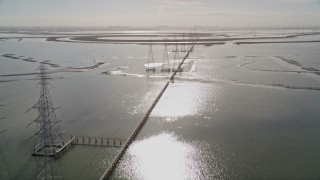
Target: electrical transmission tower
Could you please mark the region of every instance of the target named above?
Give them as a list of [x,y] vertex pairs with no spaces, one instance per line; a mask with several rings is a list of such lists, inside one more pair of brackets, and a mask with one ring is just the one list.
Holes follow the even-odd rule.
[[62,174],[61,170],[58,164],[54,164],[54,160],[53,157],[49,157],[48,156],[44,157],[36,157],[37,168],[36,171],[35,176],[31,179],[42,180],[63,180],[64,178]]
[[180,61],[179,52],[178,43],[176,43],[175,48],[175,52],[174,50],[175,53],[173,66],[173,70],[175,70],[176,60],[179,67]]
[[148,61],[146,71],[151,71],[155,72],[156,68],[154,66],[154,58],[153,54],[152,43],[150,39],[150,44],[148,57]]
[[40,96],[38,101],[32,108],[38,109],[38,117],[34,121],[36,124],[35,143],[33,149],[33,156],[43,156],[36,159],[37,163],[37,170],[36,179],[63,179],[63,177],[59,175],[61,170],[53,164],[53,159],[60,151],[64,144],[61,131],[58,123],[61,121],[58,121],[55,112],[56,109],[53,104],[51,98],[49,91],[48,85],[49,85],[48,81],[50,78],[48,75],[49,71],[47,67],[42,63],[37,69],[39,72],[37,78],[41,87],[40,92]]
[[182,44],[181,48],[181,52],[186,52],[185,39],[185,33],[183,33]]
[[56,109],[53,104],[51,98],[49,91],[48,84],[49,86],[48,79],[51,79],[48,75],[49,70],[47,68],[43,63],[36,69],[40,71],[39,72],[37,77],[40,79],[39,83],[37,83],[41,85],[40,93],[40,97],[34,108],[38,109],[38,117],[34,121],[36,124],[35,143],[33,151],[33,155],[42,154],[50,156],[55,156],[59,150],[64,144],[60,128],[58,124],[60,121],[58,121],[55,112]]
[[165,39],[164,47],[165,46],[163,54],[163,63],[161,68],[161,72],[170,72],[171,68],[170,70],[169,54],[167,48],[167,44]]

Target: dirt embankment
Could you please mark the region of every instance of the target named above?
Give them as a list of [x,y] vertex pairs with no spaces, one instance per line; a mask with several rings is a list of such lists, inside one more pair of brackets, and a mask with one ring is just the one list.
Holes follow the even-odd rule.
[[100,67],[106,63],[104,62],[99,62],[91,66],[85,67],[69,67],[67,68],[71,70],[75,70],[78,71],[76,70],[81,71],[92,70]]
[[3,57],[16,60],[21,60],[29,62],[37,62],[37,61],[30,57],[18,56],[17,56],[14,54],[3,54],[2,57]]
[[303,70],[308,71],[315,74],[320,76],[320,70],[316,69],[317,68],[313,68],[302,66],[304,65],[299,62],[291,59],[288,59],[281,56],[275,56],[278,58],[288,63],[299,67]]
[[282,43],[319,43],[320,41],[320,40],[312,40],[308,41],[269,41],[253,42],[254,41],[248,42],[235,42],[234,44],[240,45],[243,44],[267,44]]

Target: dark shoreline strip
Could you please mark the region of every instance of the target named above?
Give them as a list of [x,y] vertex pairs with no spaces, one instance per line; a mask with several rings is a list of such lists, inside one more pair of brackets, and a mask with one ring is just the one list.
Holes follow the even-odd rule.
[[91,66],[85,67],[68,67],[69,69],[80,70],[85,70],[92,69],[90,70],[98,68],[105,64],[105,62],[99,62],[96,64]]
[[241,58],[239,58],[243,61],[245,61],[245,63],[239,65],[239,67],[242,67],[248,70],[258,71],[263,72],[269,72],[286,73],[313,73],[319,75],[320,75],[320,71],[318,69],[312,68],[307,68],[302,66],[302,64],[296,61],[292,60],[286,59],[280,56],[274,56],[290,64],[292,64],[301,68],[303,70],[279,70],[265,69],[249,68],[244,66],[257,62],[253,60],[248,60]]
[[0,131],[0,133],[3,133],[7,131],[8,130],[2,130],[4,131]]
[[[107,63],[103,62],[98,62],[98,63],[92,66],[86,67],[78,67],[80,68],[72,67],[64,68],[53,70],[50,73],[70,72],[80,72],[82,70],[92,70],[100,67],[105,64]],[[0,75],[0,77],[6,77],[23,76],[31,76],[39,74],[37,73],[22,73],[20,74],[6,74]],[[51,66],[52,67],[61,67],[57,64],[55,64],[47,62],[40,62],[43,64],[47,64]],[[13,80],[9,79],[11,80],[0,80],[0,82],[4,82],[19,81],[17,80]],[[54,79],[52,78],[51,78],[49,79]]]
[[281,56],[275,56],[278,58],[288,63],[299,67],[303,70],[310,73],[313,73],[320,76],[320,71],[318,69],[314,68],[304,67],[303,64],[300,63],[300,62],[290,59],[285,58]]
[[0,77],[5,77],[18,76],[25,76],[36,75],[39,73],[23,73],[21,74],[10,74],[0,75]]
[[319,43],[320,41],[320,40],[316,40],[312,41],[270,41],[254,42],[235,42],[234,44],[238,45],[245,44],[270,44],[279,43],[277,44],[284,43]]
[[[171,81],[173,81],[177,71],[174,71],[169,81],[167,81],[165,85],[160,92],[157,97],[152,104],[150,108],[149,108],[141,122],[140,122],[134,131],[129,137],[127,141],[124,145],[120,151],[106,170],[101,176],[99,180],[102,180],[110,178],[111,175],[115,169],[121,159],[131,144],[135,139],[143,127],[145,123],[148,119],[152,111],[158,102],[169,85]],[[179,65],[178,68],[179,69],[185,60],[189,55],[190,52],[193,51],[194,45],[193,45],[188,52],[184,58]]]
[[0,83],[10,82],[19,81],[15,79],[10,79],[8,80],[0,80]]

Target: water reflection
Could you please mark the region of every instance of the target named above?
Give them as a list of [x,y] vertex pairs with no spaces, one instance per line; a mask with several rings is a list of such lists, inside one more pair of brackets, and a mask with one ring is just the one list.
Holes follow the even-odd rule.
[[156,107],[150,116],[171,117],[165,119],[168,121],[174,121],[178,117],[199,115],[207,109],[209,104],[210,109],[215,109],[216,104],[218,96],[217,88],[208,87],[205,85],[198,83],[174,83],[176,84],[171,84],[164,94],[161,99],[156,106]]
[[0,179],[11,179],[11,178],[8,167],[7,162],[3,153],[1,149],[1,146],[0,149]]
[[135,142],[130,148],[128,152],[129,154],[122,162],[119,169],[122,177],[117,178],[134,179],[157,179],[161,180],[166,179],[202,179],[204,174],[208,172],[204,163],[203,158],[201,158],[201,149],[197,146],[180,140],[181,138],[172,133],[161,133],[161,134],[153,136],[143,140]]

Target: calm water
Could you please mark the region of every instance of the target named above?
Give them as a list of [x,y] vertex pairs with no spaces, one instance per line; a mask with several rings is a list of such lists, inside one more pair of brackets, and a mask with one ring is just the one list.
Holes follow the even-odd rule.
[[[187,72],[180,73],[177,78],[168,88],[154,110],[138,138],[130,147],[118,166],[112,178],[117,179],[302,179],[320,179],[320,111],[320,76],[310,72],[304,72],[300,67],[281,60],[279,56],[299,62],[305,67],[320,69],[320,43],[282,44],[237,45],[228,43],[220,46],[197,46],[194,52],[190,55],[189,68]],[[0,41],[0,54],[13,54],[17,56],[30,57],[37,61],[50,60],[61,67],[51,67],[53,72],[50,90],[54,105],[61,108],[57,111],[57,117],[63,121],[60,125],[66,139],[71,135],[88,135],[92,136],[126,138],[130,135],[164,85],[168,74],[146,74],[144,65],[147,61],[148,46],[48,42],[43,39],[23,39],[22,41],[12,40]],[[33,75],[0,76],[0,118],[7,117],[0,121],[0,131],[8,130],[0,134],[0,148],[11,176],[17,179],[29,179],[35,174],[35,160],[31,158],[33,140],[27,141],[35,131],[35,125],[26,127],[36,116],[36,111],[24,112],[36,103],[40,92]],[[65,179],[98,179],[119,149],[76,146],[55,161],[56,166],[60,167]],[[27,73],[34,73],[39,63],[7,58],[0,56],[0,75]],[[82,72],[64,72],[66,67],[86,67],[94,65],[98,60],[107,63],[99,68]],[[161,62],[163,46],[153,46],[157,62]],[[104,75],[105,71],[121,71],[120,75]]]

